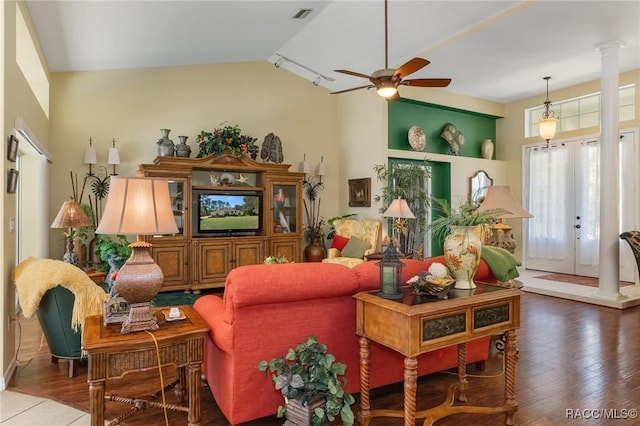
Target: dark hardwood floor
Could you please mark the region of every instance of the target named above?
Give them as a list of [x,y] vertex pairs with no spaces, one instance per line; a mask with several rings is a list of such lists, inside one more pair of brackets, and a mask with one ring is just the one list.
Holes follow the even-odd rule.
[[[524,293],[522,301],[522,327],[517,334],[519,355],[516,371],[516,400],[519,406],[515,424],[526,426],[585,425],[639,425],[640,419],[627,417],[640,409],[640,375],[636,374],[640,363],[640,306],[623,311],[539,295]],[[85,364],[78,368],[79,373],[73,380],[67,377],[67,361],[52,365],[46,346],[34,356],[41,340],[36,317],[28,320],[21,318],[22,338],[18,359],[24,361],[33,357],[29,363],[20,367],[9,386],[10,390],[52,399],[84,411],[89,412],[89,398]],[[482,373],[471,367],[467,372],[487,377],[470,377],[469,404],[501,404],[503,396],[502,356],[493,350],[486,368]],[[418,383],[418,410],[441,404],[447,387],[456,378],[449,372],[422,377]],[[149,394],[156,391],[159,381],[157,370],[108,382],[107,391],[125,396]],[[402,384],[372,390],[372,408],[402,408]],[[505,416],[458,414],[439,421],[436,425],[454,425],[493,426],[503,424]],[[226,425],[226,421],[217,407],[208,389],[203,389],[202,396],[203,425]],[[152,409],[127,418],[123,425],[164,425],[162,410]],[[282,425],[283,421],[273,416],[251,422],[245,426],[269,426]],[[372,420],[372,426],[399,426],[404,424],[401,419],[384,418]],[[107,419],[117,416],[127,406],[107,402]],[[173,425],[186,423],[186,414],[169,412],[169,423]],[[174,372],[167,368],[165,381],[169,381]],[[356,394],[355,412],[360,403]],[[614,421],[606,415],[619,417]],[[573,409],[573,417],[566,414]]]

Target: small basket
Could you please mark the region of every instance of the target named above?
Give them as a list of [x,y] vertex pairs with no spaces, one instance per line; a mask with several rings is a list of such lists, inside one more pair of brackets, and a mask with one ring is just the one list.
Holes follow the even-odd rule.
[[421,296],[435,297],[443,299],[447,298],[449,293],[455,285],[455,279],[448,277],[444,279],[435,279],[430,273],[425,275],[420,275],[419,280],[411,284],[413,289],[414,294]]

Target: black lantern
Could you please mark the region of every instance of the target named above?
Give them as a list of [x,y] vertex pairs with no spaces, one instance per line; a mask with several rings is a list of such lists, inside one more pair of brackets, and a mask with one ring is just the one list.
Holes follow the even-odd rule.
[[402,289],[402,269],[405,265],[399,260],[399,253],[393,245],[393,241],[383,253],[382,260],[377,264],[380,269],[380,291],[378,295],[384,298],[397,300],[401,300],[404,297]]

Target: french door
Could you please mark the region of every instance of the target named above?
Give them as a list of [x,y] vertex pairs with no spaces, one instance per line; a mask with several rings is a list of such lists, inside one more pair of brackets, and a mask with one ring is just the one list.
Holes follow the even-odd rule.
[[[596,139],[582,139],[523,147],[525,189],[523,198],[528,210],[535,216],[526,222],[525,258],[526,268],[546,271],[595,277],[599,276],[600,200],[600,142]],[[620,231],[637,229],[635,224],[636,200],[636,166],[637,162],[636,133],[626,132],[620,136],[620,158],[618,186],[619,195]],[[635,263],[630,251],[620,240],[620,278],[626,281],[634,281]]]

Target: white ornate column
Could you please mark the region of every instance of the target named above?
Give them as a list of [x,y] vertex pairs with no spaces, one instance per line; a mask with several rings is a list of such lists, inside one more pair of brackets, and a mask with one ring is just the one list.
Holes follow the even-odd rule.
[[616,41],[602,45],[597,48],[601,55],[601,120],[600,179],[600,229],[599,252],[599,288],[596,294],[601,297],[619,299],[624,298],[619,291],[619,194],[618,186],[619,160],[619,50],[624,46],[624,42]]

